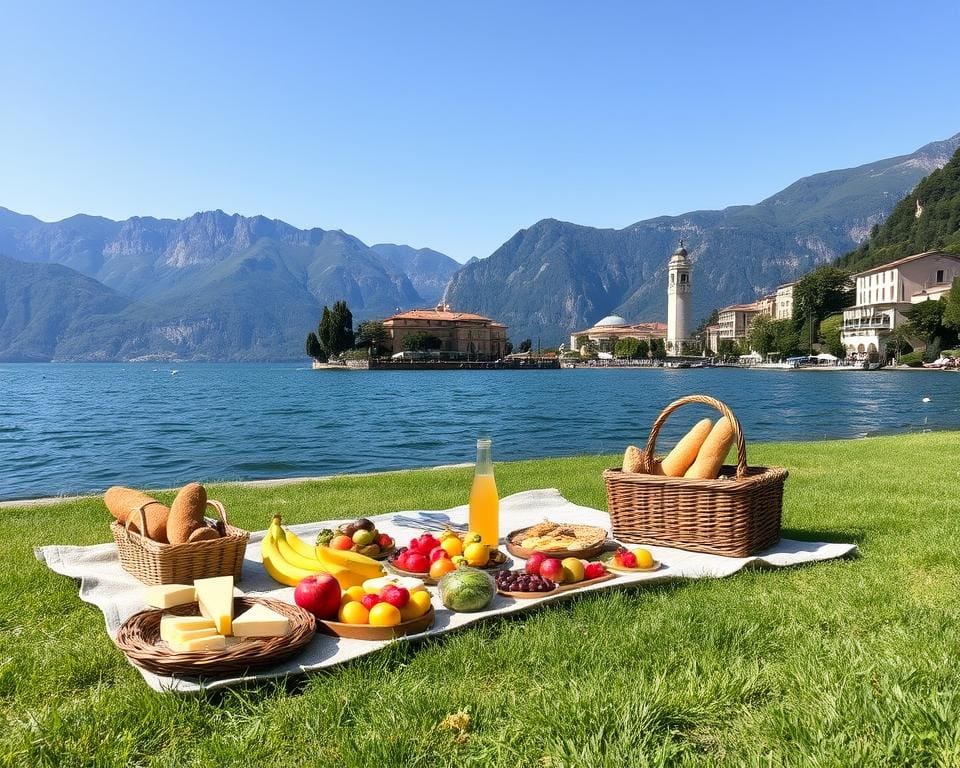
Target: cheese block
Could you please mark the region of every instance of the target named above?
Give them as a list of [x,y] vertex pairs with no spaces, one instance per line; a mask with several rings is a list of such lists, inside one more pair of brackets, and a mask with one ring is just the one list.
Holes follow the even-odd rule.
[[202,629],[216,630],[215,625],[211,620],[201,616],[186,616],[166,615],[161,617],[160,628],[160,638],[165,641],[169,642],[174,633]]
[[174,629],[169,634],[168,644],[172,644],[181,643],[190,640],[217,635],[216,627],[211,626],[207,628],[188,630],[180,630]]
[[365,592],[369,594],[379,594],[380,591],[387,586],[393,585],[406,588],[411,593],[421,590],[425,590],[425,585],[423,580],[415,577],[402,576],[398,575],[387,575],[379,577],[368,579],[363,582],[362,586]]
[[196,593],[193,585],[168,584],[170,585],[155,585],[146,588],[144,592],[144,602],[153,607],[161,609],[165,609],[194,602],[196,598]]
[[233,590],[233,576],[223,576],[195,580],[197,599],[201,613],[213,621],[219,633],[225,635],[230,635],[234,601]]
[[258,603],[232,621],[232,632],[235,637],[269,637],[287,635],[290,631],[290,623],[288,618],[276,612],[264,605]]
[[219,650],[224,650],[226,646],[225,636],[219,634],[215,634],[205,637],[195,638],[178,642],[171,642],[170,646],[173,651],[183,653],[189,652]]

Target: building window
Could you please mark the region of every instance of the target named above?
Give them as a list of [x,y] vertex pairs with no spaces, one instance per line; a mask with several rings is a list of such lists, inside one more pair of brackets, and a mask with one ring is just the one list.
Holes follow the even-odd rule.
[[688,281],[688,275],[685,273],[681,273],[680,276],[680,282],[683,283],[687,283]]
[[936,283],[939,284],[944,282],[944,270],[941,269],[936,271]]
[[672,286],[675,282],[675,275],[676,274],[672,273],[670,275],[670,282]]

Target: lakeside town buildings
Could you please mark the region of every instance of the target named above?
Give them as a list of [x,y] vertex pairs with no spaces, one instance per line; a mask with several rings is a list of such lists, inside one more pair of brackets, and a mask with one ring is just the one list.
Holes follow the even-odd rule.
[[389,334],[390,344],[393,353],[402,352],[409,348],[409,337],[419,337],[425,349],[435,352],[439,358],[453,359],[462,358],[489,360],[501,359],[506,353],[507,326],[478,314],[453,311],[446,303],[441,303],[433,309],[416,309],[398,313],[384,320],[383,325]]

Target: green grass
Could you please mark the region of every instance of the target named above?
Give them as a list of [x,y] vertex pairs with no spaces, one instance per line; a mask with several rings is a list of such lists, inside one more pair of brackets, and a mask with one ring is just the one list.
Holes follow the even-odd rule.
[[[106,512],[96,498],[49,507],[4,509],[0,550],[0,706],[6,726],[0,733],[0,765],[200,766],[241,764],[255,766],[742,765],[959,765],[960,757],[960,676],[957,671],[960,604],[960,434],[935,433],[853,441],[763,445],[751,450],[751,463],[774,463],[790,468],[785,504],[786,536],[858,542],[861,557],[782,571],[743,572],[734,577],[588,595],[515,618],[493,621],[415,646],[398,646],[286,686],[271,684],[206,697],[182,698],[152,693],[107,639],[99,611],[79,601],[75,584],[35,563],[31,547],[49,542],[87,544],[109,540]],[[470,471],[458,469],[342,479],[265,489],[225,486],[215,490],[242,526],[261,529],[276,510],[290,523],[416,508],[443,508],[463,503]],[[606,456],[498,464],[501,493],[556,485],[574,502],[605,508],[600,470],[616,461]],[[470,715],[464,730],[443,726],[445,718],[462,710]]]

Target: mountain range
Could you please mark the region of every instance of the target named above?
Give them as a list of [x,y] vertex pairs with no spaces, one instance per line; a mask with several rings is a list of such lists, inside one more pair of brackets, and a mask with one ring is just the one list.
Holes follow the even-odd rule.
[[82,214],[50,224],[0,207],[0,360],[133,360],[140,359],[269,360],[302,359],[305,333],[316,326],[322,306],[345,298],[357,320],[384,317],[401,308],[432,305],[444,297],[455,309],[483,313],[509,325],[512,339],[538,338],[548,346],[614,312],[636,321],[664,319],[666,262],[681,236],[694,262],[694,309],[698,319],[716,306],[749,300],[857,247],[923,177],[946,163],[960,144],[959,134],[906,155],[807,177],[757,204],[645,220],[621,229],[601,229],[547,219],[517,233],[490,256],[461,265],[438,251],[391,244],[368,245],[341,230],[299,229],[279,220],[208,211],[181,220],[134,217],[121,222]]
[[464,266],[453,276],[446,298],[455,307],[492,316],[509,326],[512,339],[539,338],[545,344],[558,342],[609,314],[619,314],[633,321],[663,321],[666,315],[666,265],[681,237],[694,263],[693,285],[695,321],[709,314],[712,308],[752,300],[804,274],[818,264],[833,261],[858,246],[914,186],[931,171],[944,165],[960,144],[960,134],[929,144],[912,153],[846,169],[826,172],[803,178],[758,204],[700,211],[640,221],[622,229],[601,229],[548,219],[518,232],[488,258]]

